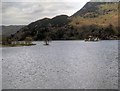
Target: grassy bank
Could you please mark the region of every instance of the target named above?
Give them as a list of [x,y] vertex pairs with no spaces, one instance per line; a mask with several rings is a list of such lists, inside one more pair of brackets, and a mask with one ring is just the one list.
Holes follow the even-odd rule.
[[35,45],[37,44],[0,44],[1,47],[13,47],[26,46],[30,46]]

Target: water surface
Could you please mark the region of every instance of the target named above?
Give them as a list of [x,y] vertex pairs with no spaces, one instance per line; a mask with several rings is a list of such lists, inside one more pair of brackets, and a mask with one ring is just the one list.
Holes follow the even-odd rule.
[[3,55],[2,66],[3,72],[2,76],[3,84],[3,89],[12,89],[16,88],[31,89],[37,89],[35,88],[42,89],[117,89],[118,87],[118,41],[104,41],[94,42],[74,41],[54,41],[50,43],[50,46],[45,46],[44,47],[43,42],[34,42],[38,45],[33,46],[15,47],[5,47],[2,49]]

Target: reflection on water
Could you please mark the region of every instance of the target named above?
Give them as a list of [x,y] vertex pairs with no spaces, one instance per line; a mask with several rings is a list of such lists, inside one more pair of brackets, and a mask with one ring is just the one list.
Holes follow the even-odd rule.
[[68,89],[72,88],[79,89],[117,89],[118,87],[118,41],[104,41],[94,42],[74,41],[54,41],[52,42],[51,42],[50,46],[45,46],[44,47],[43,42],[36,42],[37,45],[33,46],[25,47],[14,47],[4,48],[2,49],[3,53],[3,67],[2,65],[3,71],[3,89],[10,88],[26,88],[33,89],[37,88],[42,89]]

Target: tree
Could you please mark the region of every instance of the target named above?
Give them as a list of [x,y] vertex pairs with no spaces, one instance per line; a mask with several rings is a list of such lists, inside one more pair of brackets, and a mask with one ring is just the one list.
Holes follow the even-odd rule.
[[34,40],[30,37],[26,37],[25,41],[27,45],[28,44],[32,44],[32,40]]
[[45,38],[44,39],[45,45],[49,45],[49,41],[51,40],[50,36],[48,32],[45,33]]
[[12,43],[12,39],[8,37],[6,38],[2,38],[2,43],[3,45],[7,44],[11,44]]

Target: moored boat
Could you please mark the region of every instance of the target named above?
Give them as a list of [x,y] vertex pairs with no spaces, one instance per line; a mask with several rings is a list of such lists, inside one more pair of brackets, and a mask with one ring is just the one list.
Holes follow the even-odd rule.
[[95,41],[95,42],[100,40],[98,37],[88,36],[88,38],[83,39],[86,41],[84,42],[91,41]]

